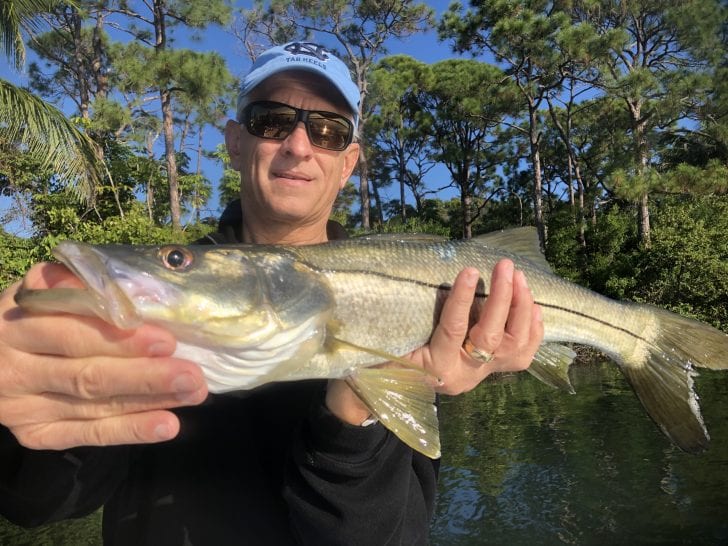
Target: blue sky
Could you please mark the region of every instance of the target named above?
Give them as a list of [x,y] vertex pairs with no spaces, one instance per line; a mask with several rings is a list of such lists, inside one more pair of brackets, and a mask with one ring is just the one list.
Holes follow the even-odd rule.
[[[217,51],[227,60],[229,70],[236,76],[241,77],[250,67],[250,60],[235,39],[224,29],[212,26],[201,34],[201,40],[193,40],[177,34],[177,46],[188,47],[200,51]],[[438,42],[436,30],[400,41],[392,39],[387,45],[389,54],[407,54],[423,62],[431,63],[456,56],[451,52],[448,44]],[[4,60],[0,61],[0,77],[19,85],[27,85],[27,74],[12,71]],[[206,161],[202,164],[204,173],[215,187],[221,175],[221,169],[215,162]],[[205,147],[212,149],[223,140],[220,132],[209,127],[206,131]],[[450,0],[440,0],[426,3],[435,10],[437,19],[447,8]],[[398,189],[393,186],[382,191],[382,198],[386,200],[398,198]],[[210,213],[215,214],[219,211],[217,194],[214,194],[207,207]],[[8,231],[21,235],[30,235],[20,225],[5,226]],[[0,218],[12,202],[7,198],[0,198]],[[68,114],[73,114],[73,105],[68,101],[59,105]],[[443,176],[448,176],[447,171],[436,169],[432,176],[440,178],[439,186]],[[236,7],[249,7],[252,2],[235,2]],[[28,62],[35,60],[32,51],[28,50]],[[115,39],[127,39],[121,32]]]

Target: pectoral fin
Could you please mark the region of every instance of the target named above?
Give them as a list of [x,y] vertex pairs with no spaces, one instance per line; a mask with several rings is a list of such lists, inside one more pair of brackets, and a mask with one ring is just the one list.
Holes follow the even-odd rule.
[[382,363],[387,362],[395,362],[405,368],[414,370],[425,375],[432,386],[442,386],[442,380],[430,373],[425,371],[421,367],[406,359],[377,349],[362,346],[334,337],[329,337],[328,342],[329,346],[338,345],[354,350],[362,352],[376,356],[382,359]]
[[441,457],[439,431],[434,389],[428,384],[428,376],[423,370],[386,367],[388,368],[363,368],[357,370],[345,380],[379,421],[410,447],[433,459]]

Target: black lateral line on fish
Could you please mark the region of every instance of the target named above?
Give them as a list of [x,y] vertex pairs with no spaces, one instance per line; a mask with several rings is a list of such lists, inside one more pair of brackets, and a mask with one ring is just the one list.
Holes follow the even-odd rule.
[[[325,271],[370,275],[372,275],[399,282],[406,282],[438,290],[451,290],[451,286],[444,284],[438,285],[425,281],[397,276],[375,271],[365,270],[338,270],[327,268]],[[593,321],[615,330],[620,331],[643,342],[649,343],[649,341],[633,332],[624,328],[592,316],[567,308],[552,304],[535,301],[534,303],[546,308],[564,312]],[[489,293],[485,292],[476,292],[474,297],[485,298],[489,297]],[[317,267],[307,262],[307,266],[319,272],[323,272],[325,270]]]

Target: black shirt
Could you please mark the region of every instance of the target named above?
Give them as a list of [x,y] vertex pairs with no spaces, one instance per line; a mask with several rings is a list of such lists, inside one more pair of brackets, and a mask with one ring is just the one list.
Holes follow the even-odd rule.
[[[65,451],[35,451],[22,448],[8,430],[0,425],[0,513],[18,525],[33,526],[87,514],[104,505],[103,532],[104,544],[163,545],[285,544],[348,545],[426,544],[434,503],[439,461],[433,461],[403,444],[379,423],[363,428],[343,423],[329,412],[324,403],[326,380],[274,383],[246,392],[210,396],[203,405],[175,410],[181,421],[180,435],[170,442],[148,445],[78,448]],[[219,231],[206,242],[235,242],[241,226],[240,203],[235,201],[222,215]],[[329,238],[339,238],[342,227],[330,222]]]

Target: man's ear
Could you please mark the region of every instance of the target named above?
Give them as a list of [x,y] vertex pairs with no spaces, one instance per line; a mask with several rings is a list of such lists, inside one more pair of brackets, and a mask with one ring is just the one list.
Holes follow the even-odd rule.
[[351,176],[359,158],[360,150],[360,145],[357,143],[353,143],[343,152],[344,156],[344,159],[342,171],[342,176],[339,188],[343,189],[347,181]]
[[240,158],[241,144],[240,140],[241,134],[241,126],[233,120],[228,120],[224,130],[226,148],[230,158],[231,167],[236,171],[240,171]]

